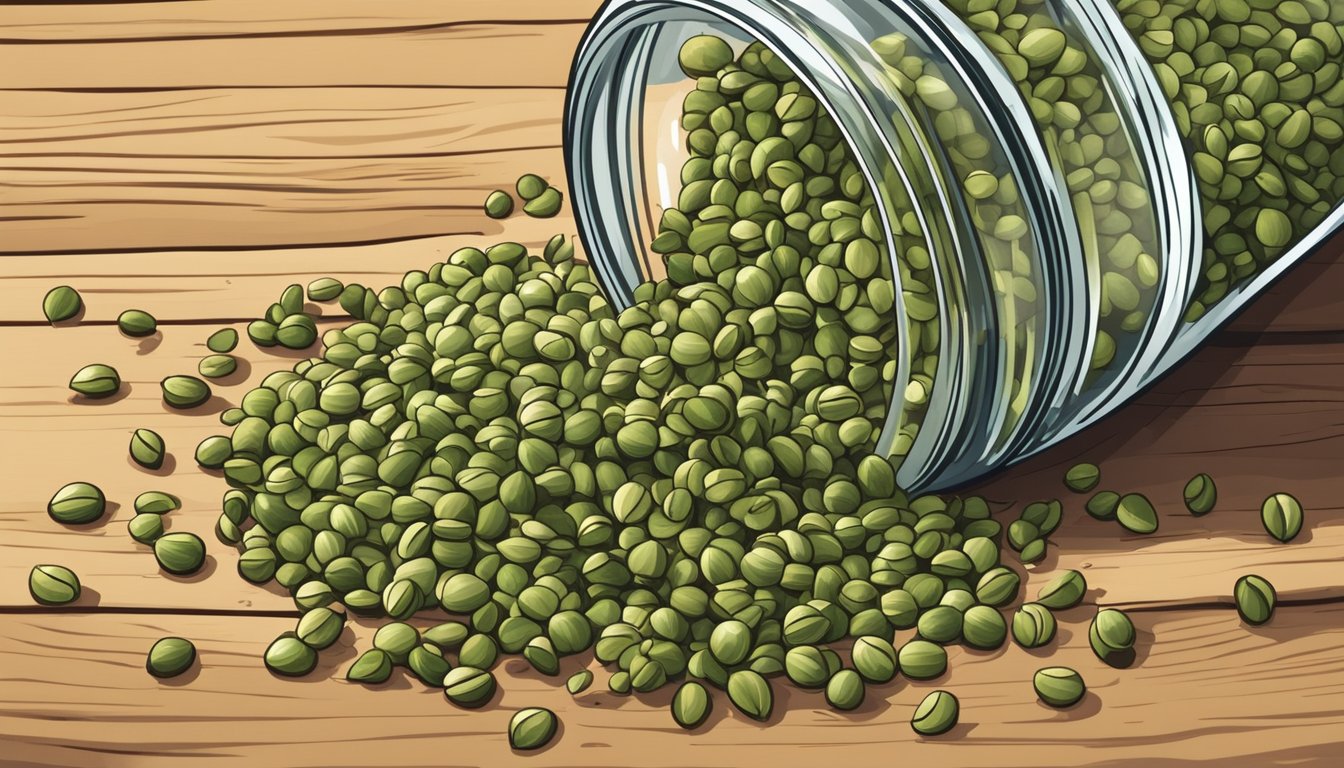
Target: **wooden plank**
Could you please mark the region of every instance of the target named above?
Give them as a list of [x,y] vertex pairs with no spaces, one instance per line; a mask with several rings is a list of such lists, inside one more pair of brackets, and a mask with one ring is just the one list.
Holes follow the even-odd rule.
[[150,312],[162,322],[198,323],[213,320],[248,320],[259,316],[287,284],[328,276],[377,288],[400,283],[406,271],[427,269],[461,247],[483,247],[503,241],[518,241],[538,252],[554,233],[573,237],[575,224],[567,215],[544,221],[519,215],[499,223],[480,214],[469,225],[473,233],[362,246],[265,249],[226,252],[172,251],[126,254],[96,254],[0,257],[0,323],[46,325],[41,308],[41,299],[52,286],[68,283],[80,291],[85,303],[84,323],[112,323],[124,309],[134,306]]
[[[1149,537],[1127,535],[1117,524],[1093,521],[1081,510],[1085,496],[1065,495],[1068,513],[1044,563],[1032,569],[1030,588],[1053,577],[1059,568],[1077,568],[1087,573],[1097,603],[1127,605],[1227,603],[1234,580],[1245,572],[1260,572],[1291,600],[1344,596],[1344,586],[1333,569],[1320,567],[1344,550],[1344,491],[1338,471],[1344,451],[1344,392],[1330,384],[1344,376],[1344,344],[1325,345],[1267,345],[1245,350],[1212,347],[1115,419],[988,484],[982,491],[1006,505],[1065,494],[1058,480],[1067,466],[1083,457],[1103,463],[1104,487],[1147,493],[1162,511],[1162,530]],[[214,416],[266,373],[291,366],[295,359],[259,352],[245,340],[239,350],[249,369],[216,388],[217,401],[188,416],[161,405],[157,382],[171,373],[192,372],[215,325],[166,326],[151,341],[126,340],[112,327],[0,327],[5,348],[26,362],[0,372],[0,444],[22,447],[6,459],[14,480],[0,502],[0,588],[0,606],[28,605],[25,575],[33,563],[66,562],[86,573],[103,606],[233,609],[251,600],[257,608],[288,607],[284,599],[241,582],[233,572],[236,555],[207,537],[218,567],[196,586],[156,576],[153,560],[123,532],[131,501],[141,490],[160,489],[181,496],[185,508],[171,517],[173,527],[206,535],[211,531],[225,483],[198,470],[191,458],[197,441],[222,430]],[[45,503],[57,487],[80,478],[97,484],[122,507],[106,522],[76,533],[62,528],[45,516]],[[64,383],[79,365],[101,361],[117,367],[129,387],[124,398],[108,404],[73,404]],[[1281,489],[1296,493],[1306,509],[1306,526],[1294,544],[1279,545],[1264,534],[1257,512],[1262,498]],[[161,431],[176,459],[176,469],[165,477],[150,476],[130,464],[125,449],[130,432],[143,425]],[[1199,470],[1213,473],[1220,483],[1221,505],[1207,517],[1193,518],[1183,511],[1179,493],[1186,479]]]
[[[1030,653],[1014,645],[992,652],[950,651],[950,672],[939,680],[873,686],[862,709],[850,714],[829,711],[819,694],[776,683],[776,711],[766,726],[745,719],[716,691],[710,722],[689,734],[675,726],[666,710],[670,689],[645,697],[616,697],[605,691],[605,673],[588,693],[571,698],[558,678],[541,678],[517,658],[502,663],[501,692],[484,710],[462,710],[400,673],[379,691],[333,679],[369,643],[371,627],[354,626],[326,653],[318,671],[299,682],[274,678],[258,660],[268,641],[293,625],[279,618],[35,613],[10,616],[0,623],[0,736],[6,759],[28,766],[175,766],[185,762],[214,765],[435,766],[523,765],[588,766],[707,766],[835,764],[876,765],[899,755],[902,762],[933,768],[1019,764],[1046,766],[1328,765],[1339,755],[1344,709],[1344,607],[1281,608],[1269,626],[1250,629],[1229,610],[1138,614],[1139,656],[1134,668],[1114,670],[1096,659],[1086,645],[1086,610],[1067,612],[1058,647]],[[504,736],[512,712],[526,705],[555,710],[563,725],[555,741],[543,753],[512,754]],[[1086,699],[1070,710],[1053,710],[1036,701],[1030,681],[1035,668],[1059,664],[1075,667],[1090,686]],[[197,642],[201,665],[179,680],[159,682],[144,672],[144,654],[155,639],[173,633]],[[961,701],[961,722],[949,736],[918,738],[907,725],[915,705],[932,689],[950,689]],[[579,669],[583,660],[570,658],[562,674]]]
[[[1344,549],[1344,485],[1344,391],[1336,384],[1344,374],[1344,344],[1286,343],[1243,348],[1214,346],[1203,350],[1168,378],[1117,414],[1038,457],[1005,471],[975,490],[1004,501],[1063,498],[1067,519],[1041,567],[1083,569],[1092,585],[1102,587],[1096,599],[1109,604],[1146,605],[1205,600],[1227,602],[1236,577],[1256,571],[1301,598],[1344,595],[1344,583],[1321,563],[1335,561]],[[1102,466],[1100,489],[1145,493],[1159,509],[1160,531],[1148,536],[1130,535],[1116,523],[1095,521],[1082,508],[1089,495],[1069,493],[1062,485],[1063,472],[1080,460]],[[1258,515],[1262,500],[1279,491],[1293,493],[1306,508],[1304,530],[1290,545],[1281,544],[1267,536]],[[1195,518],[1183,507],[1183,485],[1198,472],[1210,473],[1218,483],[1219,504],[1211,514]]]
[[[386,160],[354,165],[336,160],[240,161],[228,175],[192,170],[180,160],[139,159],[141,170],[128,174],[122,160],[102,160],[115,167],[103,171],[90,167],[67,171],[12,171],[3,184],[11,188],[30,187],[29,194],[49,184],[67,188],[58,198],[42,202],[21,199],[6,208],[6,248],[12,253],[49,253],[157,248],[186,249],[332,245],[483,231],[490,225],[481,208],[490,190],[509,186],[522,172],[533,171],[561,181],[562,158],[558,149],[528,149],[480,155]],[[53,234],[59,224],[64,235]]]
[[[317,88],[235,89],[106,93],[6,92],[5,117],[0,129],[0,153],[7,171],[69,171],[95,159],[120,160],[122,173],[151,170],[135,165],[142,158],[179,160],[182,168],[227,177],[239,161],[340,160],[359,161],[483,153],[514,149],[561,146],[562,89],[352,88]],[[120,166],[110,162],[89,172],[111,173]]]
[[0,89],[79,89],[337,86],[562,87],[567,83],[569,64],[587,23],[587,17],[569,20],[453,23],[450,15],[447,23],[402,28],[333,30],[314,33],[303,30],[274,34],[198,37],[155,37],[0,46]]
[[171,39],[270,35],[337,34],[347,35],[458,24],[496,22],[578,20],[589,18],[599,5],[598,0],[451,0],[328,0],[316,3],[305,0],[195,0],[191,2],[115,2],[83,3],[76,10],[64,3],[4,3],[4,18],[0,26],[0,42],[12,44],[141,39]]
[[1258,298],[1226,327],[1229,332],[1252,335],[1267,332],[1315,333],[1344,331],[1344,294],[1340,289],[1344,284],[1344,235],[1340,235],[1293,269]]

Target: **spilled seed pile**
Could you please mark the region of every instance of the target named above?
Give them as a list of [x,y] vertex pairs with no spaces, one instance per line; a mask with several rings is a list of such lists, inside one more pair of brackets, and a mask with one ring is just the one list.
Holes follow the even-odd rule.
[[[534,255],[516,243],[465,249],[381,292],[324,278],[307,287],[312,301],[336,301],[356,320],[321,336],[321,354],[267,378],[220,418],[232,431],[201,442],[195,460],[227,480],[216,534],[239,549],[238,571],[246,580],[285,586],[304,616],[265,651],[264,664],[279,675],[308,675],[352,615],[382,621],[371,644],[344,673],[352,681],[377,685],[402,667],[460,707],[483,706],[497,690],[493,669],[502,654],[520,655],[542,674],[557,675],[561,657],[592,652],[610,671],[605,686],[619,694],[677,686],[670,717],[688,730],[705,723],[717,687],[748,718],[767,720],[780,681],[819,691],[839,711],[860,707],[870,686],[944,675],[947,645],[1042,647],[1054,640],[1057,612],[1080,604],[1088,587],[1081,573],[1068,570],[1015,610],[1022,576],[1000,556],[1004,541],[1023,563],[1037,561],[1064,514],[1060,501],[1031,503],[1005,528],[982,498],[909,497],[897,486],[894,461],[871,451],[894,396],[891,266],[878,246],[870,200],[831,120],[767,50],[755,46],[739,58],[718,38],[699,37],[682,48],[681,64],[700,85],[687,109],[689,159],[680,208],[668,212],[655,248],[666,255],[669,279],[639,287],[634,307],[615,312],[562,236]],[[193,535],[162,532],[178,501],[152,490],[138,497],[129,529],[169,573],[192,573],[204,562],[204,543]],[[319,338],[300,287],[292,285],[247,333],[257,345],[308,348]],[[1123,611],[1103,609],[1094,617],[1088,637],[1098,657],[1118,667],[1132,661],[1135,628]],[[1138,534],[1157,530],[1157,512],[1143,495],[1099,491],[1086,510]],[[107,499],[92,485],[74,482],[55,493],[48,511],[61,524],[86,524],[103,516]],[[80,595],[79,577],[60,565],[38,565],[29,577],[32,596],[42,604],[68,604]],[[1047,666],[1030,681],[1043,703],[1067,708],[1085,696],[1084,680],[1072,669]],[[554,712],[530,707],[513,715],[508,740],[516,750],[544,747],[559,729]],[[933,691],[913,713],[912,729],[928,737],[945,733],[959,721],[955,695]],[[1268,621],[1274,607],[1274,588],[1258,576],[1245,576],[1234,588],[1238,609],[1249,624]],[[167,637],[148,650],[147,670],[158,677],[180,674],[196,661],[190,641]],[[1302,507],[1288,494],[1275,494],[1264,505],[1264,526],[1283,542],[1302,527]],[[922,324],[910,337],[935,341],[913,353],[920,392],[898,393],[908,410],[927,400],[937,332]],[[516,187],[529,216],[554,216],[561,194],[539,177],[525,176]],[[77,372],[70,387],[87,398],[111,397],[122,387],[115,369],[97,364]],[[210,398],[210,386],[195,376],[173,375],[162,381],[165,403],[189,408]],[[226,329],[210,336],[201,375],[228,375],[238,334]],[[129,454],[145,469],[163,465],[163,437],[143,428],[131,436]],[[83,309],[79,293],[61,286],[43,304],[52,322],[70,320]],[[1191,513],[1207,514],[1217,501],[1212,478],[1200,474],[1184,490]],[[1088,494],[1100,485],[1100,469],[1079,464],[1063,478],[1070,490]],[[485,203],[490,216],[510,216],[513,198],[499,190]],[[126,314],[123,333],[153,332],[152,316]],[[452,617],[422,630],[407,620],[439,610]],[[576,696],[595,682],[585,670],[564,682]],[[896,646],[897,630],[914,630],[917,636]]]

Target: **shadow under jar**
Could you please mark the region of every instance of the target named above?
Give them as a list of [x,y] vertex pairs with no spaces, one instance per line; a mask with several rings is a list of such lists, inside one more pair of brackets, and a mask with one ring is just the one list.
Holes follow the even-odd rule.
[[[984,0],[609,0],[588,30],[574,65],[566,117],[568,166],[582,236],[606,292],[618,307],[634,302],[637,287],[653,279],[684,287],[707,281],[736,290],[749,275],[752,288],[732,295],[788,321],[799,342],[768,349],[778,377],[807,376],[809,365],[836,380],[863,378],[864,413],[874,416],[871,446],[898,461],[901,486],[918,492],[952,487],[1035,453],[1105,416],[1173,366],[1250,298],[1340,227],[1343,171],[1339,27],[1344,11],[1326,3],[1215,2]],[[805,426],[816,432],[834,428],[816,417]]]

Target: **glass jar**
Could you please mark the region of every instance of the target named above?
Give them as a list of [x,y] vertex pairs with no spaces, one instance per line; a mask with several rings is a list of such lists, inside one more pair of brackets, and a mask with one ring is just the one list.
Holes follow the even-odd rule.
[[[1273,33],[1297,57],[1282,27],[1319,32],[1324,61],[1308,56],[1292,73],[1266,54],[1244,54],[1228,31],[1263,22],[1267,0],[1252,0],[1246,18],[1223,19],[1210,0],[1174,3],[1145,0],[788,0],[608,0],[587,32],[574,64],[566,113],[567,163],[581,235],[605,291],[618,308],[629,304],[639,283],[667,276],[667,262],[653,245],[667,228],[666,213],[682,202],[683,174],[697,141],[707,158],[737,150],[687,133],[687,97],[703,86],[678,67],[678,51],[690,38],[709,34],[730,42],[737,55],[778,57],[835,123],[874,210],[892,292],[893,339],[884,354],[895,363],[891,402],[875,449],[899,459],[902,487],[919,492],[952,487],[1042,450],[1112,412],[1169,369],[1278,276],[1340,228],[1343,190],[1324,178],[1307,227],[1298,223],[1288,235],[1275,226],[1291,207],[1248,194],[1275,190],[1275,179],[1248,175],[1244,135],[1222,141],[1197,127],[1211,110],[1187,106],[1222,98],[1226,133],[1255,133],[1249,121],[1279,132],[1300,110],[1310,114],[1305,153],[1344,174],[1344,156],[1327,121],[1344,101],[1339,52],[1320,23],[1336,28],[1344,19],[1319,19],[1315,0]],[[1252,107],[1265,107],[1263,76],[1244,76],[1242,56],[1290,80],[1315,65],[1311,93],[1274,93],[1298,99],[1257,120],[1235,114],[1249,85]],[[845,236],[814,221],[806,235],[826,244]],[[1218,233],[1236,223],[1273,247]],[[1224,78],[1203,86],[1212,63]],[[704,258],[683,244],[683,259]],[[714,167],[722,179],[733,157]],[[1212,179],[1238,174],[1238,185]],[[775,107],[786,131],[789,115]]]

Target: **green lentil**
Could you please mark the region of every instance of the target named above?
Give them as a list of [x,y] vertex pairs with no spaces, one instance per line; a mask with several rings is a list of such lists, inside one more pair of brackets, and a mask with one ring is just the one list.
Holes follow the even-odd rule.
[[119,316],[117,322],[119,330],[125,335],[135,337],[143,337],[153,335],[157,329],[156,319],[148,313],[141,310],[130,309],[122,312]]
[[1036,603],[1052,610],[1062,610],[1074,607],[1082,601],[1087,589],[1087,584],[1083,575],[1075,570],[1069,570],[1042,588],[1038,594]]
[[1086,692],[1086,687],[1081,677],[1075,670],[1065,667],[1047,667],[1037,671],[1033,678],[1033,686],[1039,698],[1050,707],[1065,708],[1072,706],[1082,699]]
[[211,355],[202,359],[198,365],[198,371],[202,377],[213,379],[226,377],[234,373],[237,369],[237,360],[229,355]]
[[1208,474],[1201,473],[1196,475],[1188,481],[1183,490],[1183,496],[1187,509],[1193,514],[1198,516],[1206,514],[1213,509],[1217,501],[1217,490],[1214,481]]
[[562,205],[563,197],[560,191],[553,187],[548,186],[542,193],[526,202],[523,207],[524,214],[536,218],[552,218],[558,214]]
[[[311,281],[306,288],[308,300],[319,302],[327,302],[337,299],[344,289],[343,283],[333,278],[323,277]],[[222,350],[226,352],[231,350]]]
[[156,470],[162,467],[165,456],[165,445],[161,436],[152,430],[141,428],[133,432],[129,445],[129,451],[132,458],[138,465],[147,469]]
[[232,454],[233,446],[230,439],[222,436],[212,436],[206,438],[197,446],[194,457],[199,466],[209,469],[221,469]]
[[1266,499],[1261,508],[1261,518],[1264,528],[1272,537],[1281,542],[1287,543],[1297,536],[1303,524],[1303,513],[1301,505],[1294,496],[1284,493],[1276,493]]
[[487,196],[484,206],[484,210],[489,217],[495,219],[502,219],[507,217],[513,213],[514,207],[514,201],[507,193],[501,190],[495,190]]
[[546,746],[555,735],[558,727],[558,720],[553,712],[544,708],[526,708],[515,713],[510,720],[508,731],[510,746],[516,750],[535,750]]
[[161,568],[170,574],[183,575],[194,573],[204,565],[205,549],[203,541],[195,534],[187,533],[169,533],[157,538],[153,544],[155,557]]
[[700,726],[706,721],[712,710],[712,701],[706,688],[697,681],[687,681],[680,685],[673,697],[671,705],[671,710],[674,721],[683,729],[692,730]]
[[172,678],[185,673],[195,663],[197,656],[196,648],[190,641],[180,637],[165,637],[156,641],[148,652],[146,660],[146,669],[149,674],[158,678]]
[[68,568],[58,565],[37,565],[31,569],[28,582],[30,594],[37,603],[50,606],[70,604],[79,598],[81,591],[81,584],[75,573]]
[[50,517],[57,522],[69,525],[92,523],[104,514],[106,507],[106,500],[102,491],[96,486],[86,482],[73,482],[61,487],[48,502],[47,511]]
[[1065,473],[1064,484],[1071,490],[1078,493],[1087,493],[1096,487],[1100,479],[1100,470],[1095,464],[1081,463],[1072,467]]
[[447,673],[443,682],[446,698],[455,705],[470,708],[477,708],[485,705],[495,695],[496,683],[494,676],[489,671],[464,665],[453,668]]
[[959,718],[959,703],[956,697],[948,691],[937,690],[927,695],[916,708],[911,721],[911,727],[918,734],[926,736],[936,736],[947,732],[956,726]]
[[54,324],[74,318],[83,310],[82,298],[76,290],[69,286],[62,285],[52,289],[45,295],[43,302],[43,313],[49,323]]
[[1015,641],[1024,648],[1037,648],[1048,644],[1055,636],[1057,624],[1052,612],[1046,607],[1036,603],[1026,603],[1015,612],[1012,623],[1012,633]]
[[164,515],[181,507],[180,501],[174,496],[158,491],[148,491],[140,494],[134,499],[133,507],[138,514],[147,514]]
[[976,605],[967,609],[964,615],[962,632],[966,644],[974,648],[986,650],[1001,647],[1007,635],[1007,625],[1001,613],[994,608],[986,605]]
[[1251,625],[1261,625],[1267,623],[1272,617],[1278,597],[1273,586],[1264,578],[1253,574],[1240,577],[1235,583],[1233,593],[1238,613],[1244,622]]
[[543,178],[535,174],[524,174],[517,179],[516,184],[516,191],[519,197],[525,201],[531,201],[541,196],[550,186],[548,182]]
[[1141,494],[1130,493],[1121,497],[1116,508],[1116,518],[1122,527],[1131,532],[1144,535],[1154,533],[1158,528],[1158,520],[1156,512],[1151,502]]
[[195,377],[183,375],[174,375],[163,379],[160,384],[164,404],[176,409],[189,409],[204,404],[211,396],[210,387],[203,381]]
[[225,354],[231,352],[236,348],[239,337],[237,331],[231,328],[225,328],[215,332],[208,337],[206,344],[207,348],[212,352],[220,354]]
[[1103,491],[1096,494],[1087,501],[1085,508],[1089,515],[1096,519],[1105,521],[1115,519],[1121,498],[1119,494],[1112,491]]
[[881,637],[865,636],[857,639],[852,647],[851,656],[855,671],[866,680],[875,683],[886,683],[895,677],[897,670],[897,654],[890,641]]
[[1126,614],[1116,609],[1101,609],[1094,617],[1089,628],[1089,642],[1097,657],[1110,664],[1123,666],[1128,663],[1136,637],[1134,626]]
[[929,680],[940,676],[946,671],[947,657],[946,652],[941,646],[926,640],[913,640],[903,645],[898,654],[899,668],[905,676],[917,680]]
[[390,678],[394,666],[390,656],[385,652],[376,648],[364,652],[356,660],[347,671],[346,677],[348,681],[365,684],[377,684],[385,682]]
[[[577,695],[582,693],[590,687],[593,681],[594,677],[593,673],[588,670],[581,670],[568,677],[566,681],[566,689],[572,695]],[[676,698],[674,695],[674,717]]]
[[345,616],[341,613],[326,607],[317,607],[306,612],[299,620],[295,633],[299,640],[316,650],[321,650],[329,647],[336,642],[344,628]]
[[825,688],[825,699],[832,708],[843,711],[851,711],[862,705],[865,697],[865,686],[863,677],[853,669],[842,669],[832,676]]
[[100,399],[114,396],[119,390],[122,382],[116,370],[110,366],[102,364],[94,364],[83,367],[74,374],[69,383],[69,388],[78,394],[90,399]]
[[307,675],[315,669],[318,659],[317,652],[291,633],[287,633],[274,640],[264,653],[264,665],[273,673],[288,677],[299,677]]
[[766,721],[772,713],[774,700],[769,682],[757,672],[747,669],[733,672],[729,675],[726,688],[730,700],[737,709],[754,720]]
[[128,523],[128,533],[137,542],[151,546],[164,533],[163,516],[156,514],[136,514]]

